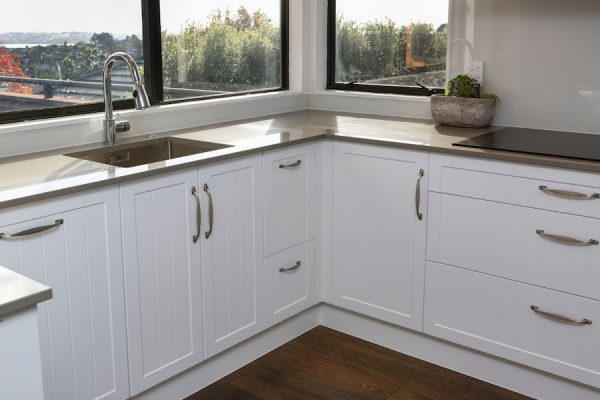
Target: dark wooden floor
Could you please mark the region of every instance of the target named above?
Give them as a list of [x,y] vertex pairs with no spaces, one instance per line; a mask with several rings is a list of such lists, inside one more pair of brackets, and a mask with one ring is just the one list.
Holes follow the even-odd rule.
[[524,400],[529,398],[466,376],[323,327],[318,327],[277,349],[186,399],[195,400],[377,400]]

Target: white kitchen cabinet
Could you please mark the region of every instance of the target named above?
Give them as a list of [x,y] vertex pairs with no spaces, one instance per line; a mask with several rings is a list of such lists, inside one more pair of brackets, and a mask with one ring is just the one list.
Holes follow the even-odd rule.
[[424,332],[437,337],[545,371],[595,387],[600,387],[600,347],[597,342],[600,335],[600,302],[593,300],[543,288],[437,263],[427,263],[427,282],[426,286]]
[[[125,316],[124,304],[119,197],[117,186],[87,192],[0,211],[0,232],[6,234],[0,239],[0,264],[51,287],[54,298],[38,306],[40,343],[41,349],[45,400],[125,399],[129,397],[127,365]],[[5,236],[23,233],[23,237],[11,239]],[[30,229],[44,230],[38,234]]]
[[314,248],[314,243],[310,241],[275,254],[265,259],[265,304],[267,325],[271,326],[297,314],[315,304],[316,300],[315,291]]
[[315,142],[266,152],[263,157],[264,191],[264,213],[265,229],[264,256],[267,257],[277,252],[285,250],[314,238],[315,192]]
[[36,306],[32,305],[17,312],[0,317],[0,354],[2,358],[0,364],[0,400],[39,400],[44,398],[44,394],[42,378],[42,368],[40,356],[38,314]]
[[418,330],[422,329],[422,316],[424,280],[427,192],[427,173],[428,153],[341,142],[334,145],[333,234],[333,262],[331,274],[331,302],[338,306],[395,324]]
[[200,168],[200,182],[202,190],[203,229],[201,234],[202,250],[202,291],[204,311],[205,349],[208,358],[262,331],[265,327],[263,263],[263,238],[262,155],[255,155],[209,165]]
[[194,168],[135,181],[121,185],[121,195],[128,340],[131,389],[133,395],[197,364],[204,359],[202,316],[202,289],[199,239],[195,244],[193,238],[199,232],[196,195],[200,197],[197,169]]

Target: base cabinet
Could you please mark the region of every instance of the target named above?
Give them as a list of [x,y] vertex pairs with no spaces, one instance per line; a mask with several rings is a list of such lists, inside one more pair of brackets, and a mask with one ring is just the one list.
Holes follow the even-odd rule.
[[262,168],[262,157],[258,155],[219,163],[200,168],[200,181],[202,188],[202,230],[200,240],[202,244],[202,302],[204,307],[205,345],[206,356],[210,357],[260,332],[265,328],[263,263]]
[[392,323],[421,331],[424,279],[427,191],[425,171],[429,154],[374,146],[340,143],[335,143],[334,150],[333,228],[332,301],[335,305]]
[[199,363],[204,359],[203,342],[200,249],[200,242],[194,243],[193,236],[198,233],[196,199],[193,193],[194,187],[199,197],[197,168],[181,171],[121,185],[121,193],[128,343],[132,395],[137,394]]
[[123,272],[121,250],[121,236],[118,186],[0,211],[0,233],[16,235],[37,227],[43,232],[26,234],[14,239],[4,236],[0,240],[0,264],[52,288],[54,298],[38,306],[40,341],[45,400],[121,400],[129,398],[125,318],[123,292]]

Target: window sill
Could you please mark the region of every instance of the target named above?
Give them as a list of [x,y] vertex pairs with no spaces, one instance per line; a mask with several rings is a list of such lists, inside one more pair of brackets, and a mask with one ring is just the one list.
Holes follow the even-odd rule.
[[333,111],[373,114],[387,116],[424,119],[431,120],[430,103],[430,98],[426,96],[414,96],[398,94],[385,94],[365,92],[346,91],[336,90],[321,90],[312,93],[309,97],[309,108],[322,110]]

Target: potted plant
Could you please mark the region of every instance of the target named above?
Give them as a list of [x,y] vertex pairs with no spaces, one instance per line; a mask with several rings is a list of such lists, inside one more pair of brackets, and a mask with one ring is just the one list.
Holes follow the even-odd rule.
[[449,81],[445,93],[431,96],[431,108],[432,116],[435,122],[440,124],[461,127],[479,128],[487,126],[492,122],[495,112],[496,103],[500,100],[496,95],[489,93],[482,93],[482,84],[469,75],[462,74],[457,76]]

